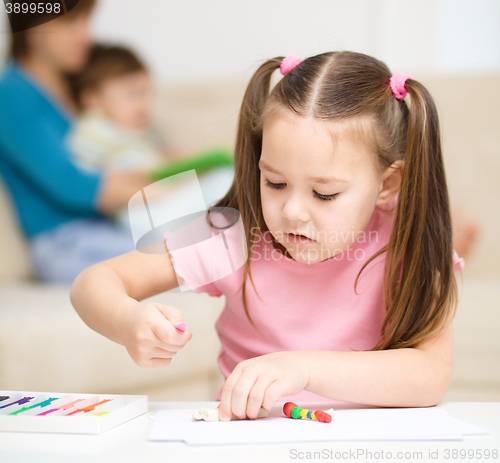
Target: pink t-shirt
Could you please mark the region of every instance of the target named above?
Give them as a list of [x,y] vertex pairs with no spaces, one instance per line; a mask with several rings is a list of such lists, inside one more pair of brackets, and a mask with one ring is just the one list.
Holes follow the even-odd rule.
[[[286,257],[274,249],[269,232],[258,234],[251,263],[251,272],[258,296],[248,278],[246,286],[248,311],[258,330],[251,325],[244,311],[240,287],[242,282],[244,259],[235,250],[241,250],[241,233],[226,233],[225,245],[220,235],[213,240],[218,242],[209,249],[193,246],[182,256],[178,251],[170,252],[175,271],[188,287],[199,293],[205,292],[214,297],[226,296],[226,304],[216,324],[222,347],[218,359],[220,369],[226,379],[238,363],[246,359],[278,351],[307,350],[330,350],[334,351],[369,350],[377,344],[385,314],[383,299],[383,276],[385,253],[381,254],[364,269],[358,281],[357,295],[354,291],[354,283],[359,270],[369,258],[389,242],[397,198],[385,205],[376,207],[364,232],[353,245],[333,258],[313,264],[305,264]],[[280,401],[331,401],[307,391],[303,391],[297,395],[282,397]],[[220,259],[213,259],[219,245],[221,252],[233,251],[233,260],[228,263],[222,254]]]

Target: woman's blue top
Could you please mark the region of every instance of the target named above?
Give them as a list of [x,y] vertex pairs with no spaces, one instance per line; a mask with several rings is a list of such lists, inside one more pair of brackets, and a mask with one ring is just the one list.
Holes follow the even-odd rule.
[[76,219],[93,216],[101,216],[97,209],[97,202],[103,182],[103,175],[80,171],[72,162],[64,140],[73,123],[72,117],[20,67],[19,63],[10,60],[0,74],[0,173],[17,209],[20,224],[28,238],[62,224]]

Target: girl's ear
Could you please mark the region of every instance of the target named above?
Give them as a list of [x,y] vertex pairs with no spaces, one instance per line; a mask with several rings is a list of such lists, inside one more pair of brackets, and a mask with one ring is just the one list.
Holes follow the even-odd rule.
[[404,161],[398,160],[386,169],[382,175],[382,184],[375,205],[381,205],[386,203],[392,200],[398,193],[400,189],[404,168]]

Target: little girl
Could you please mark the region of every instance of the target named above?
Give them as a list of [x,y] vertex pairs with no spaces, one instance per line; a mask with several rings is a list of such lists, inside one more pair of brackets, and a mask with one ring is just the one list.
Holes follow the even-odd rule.
[[[255,418],[261,407],[268,410],[278,401],[323,401],[327,399],[390,407],[434,406],[442,400],[449,386],[453,367],[453,343],[452,322],[457,306],[457,285],[455,272],[464,265],[453,250],[449,200],[441,150],[438,119],[435,104],[424,86],[409,76],[390,72],[384,63],[363,54],[351,52],[329,52],[301,60],[293,56],[269,59],[255,72],[247,88],[240,111],[235,154],[235,178],[230,190],[214,207],[236,209],[241,216],[248,255],[244,265],[220,279],[201,285],[194,284],[211,264],[201,259],[189,265],[176,259],[166,245],[164,254],[149,254],[136,251],[94,265],[80,274],[71,288],[71,301],[83,320],[95,330],[124,346],[139,366],[162,369],[193,335],[174,328],[183,319],[178,309],[158,303],[140,304],[141,299],[178,287],[177,271],[187,286],[215,297],[226,296],[226,305],[216,325],[222,346],[218,361],[226,380],[220,395],[219,419],[228,420],[232,413],[241,418]],[[284,76],[270,92],[271,76],[279,68]],[[403,99],[409,93],[411,108]]]

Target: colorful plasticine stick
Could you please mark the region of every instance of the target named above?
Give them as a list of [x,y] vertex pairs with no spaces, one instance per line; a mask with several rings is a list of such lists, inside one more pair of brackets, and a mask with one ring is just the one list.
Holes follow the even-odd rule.
[[332,417],[330,414],[320,410],[312,411],[304,409],[298,406],[292,402],[288,402],[284,404],[283,411],[286,416],[290,418],[297,419],[305,418],[322,422],[331,423]]

